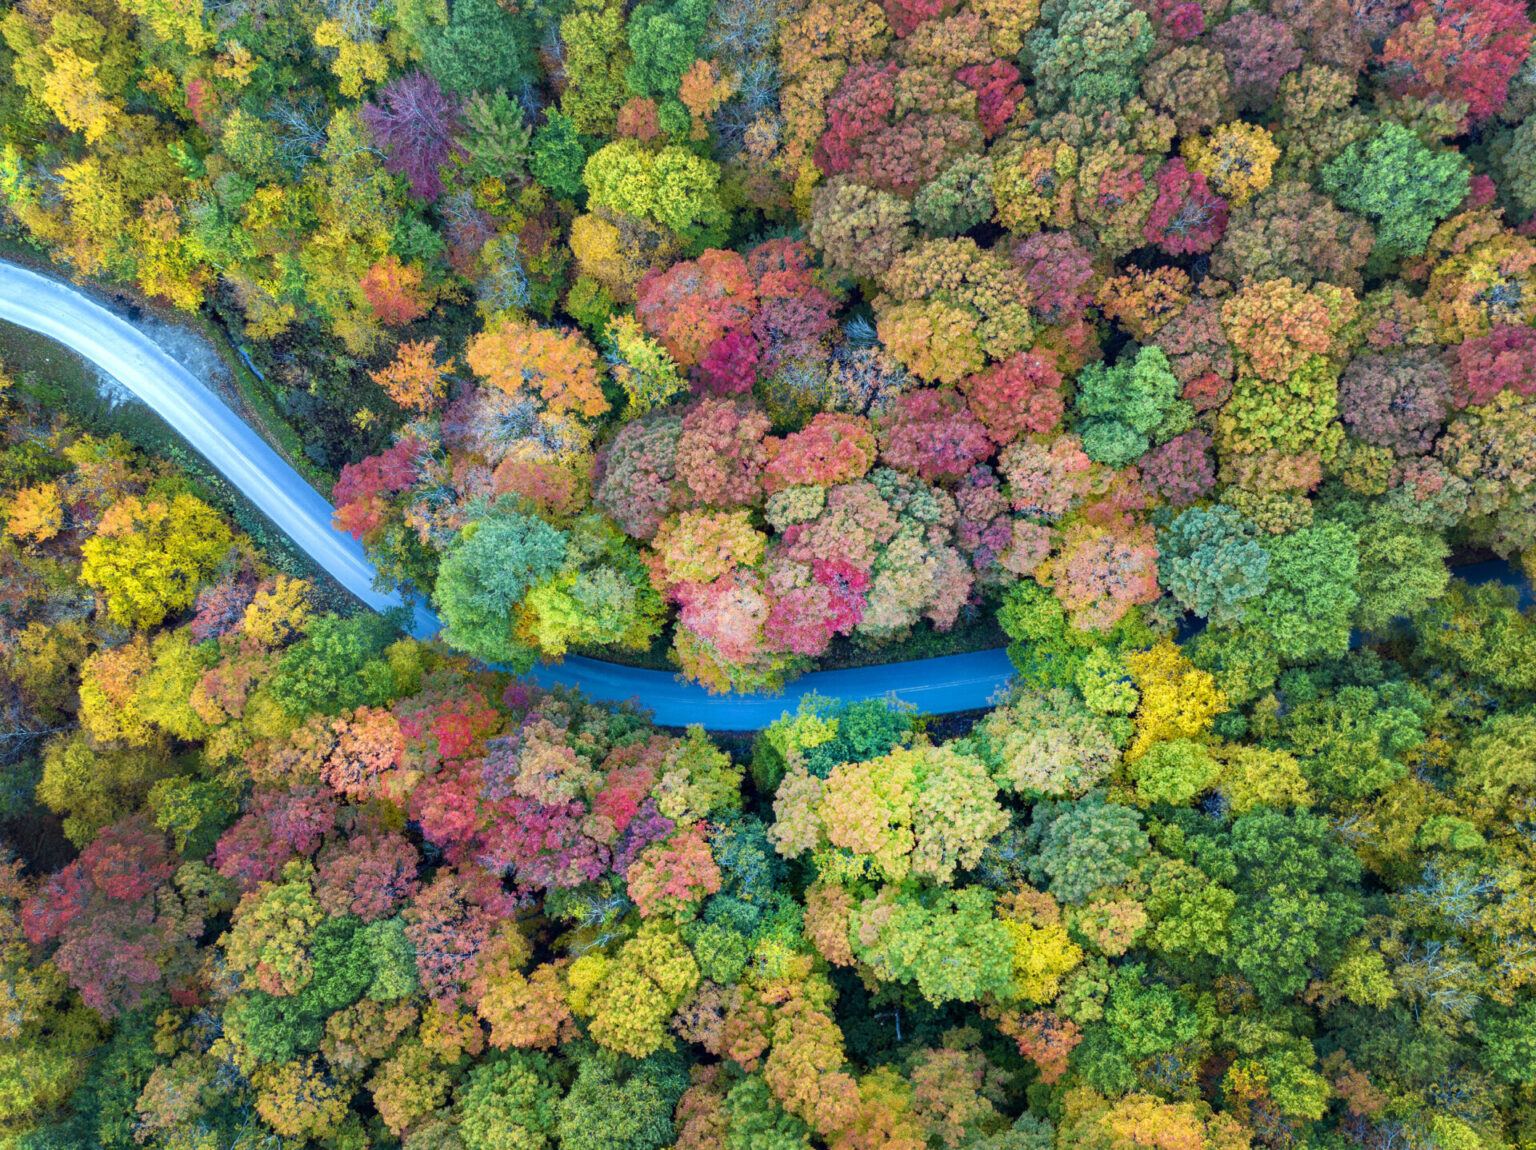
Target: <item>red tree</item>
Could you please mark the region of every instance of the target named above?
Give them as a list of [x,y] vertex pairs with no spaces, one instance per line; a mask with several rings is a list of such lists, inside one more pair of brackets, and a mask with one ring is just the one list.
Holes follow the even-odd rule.
[[1143,230],[1144,237],[1173,256],[1208,252],[1219,242],[1226,228],[1228,214],[1226,201],[1211,191],[1204,173],[1188,171],[1182,158],[1174,158],[1159,173],[1157,179],[1158,196]]
[[826,105],[826,128],[816,149],[815,162],[828,175],[849,171],[857,157],[859,143],[866,137],[888,124],[895,107],[895,79],[901,70],[897,64],[861,63],[848,70]]
[[978,94],[978,117],[985,132],[989,137],[999,135],[1011,119],[1025,92],[1018,69],[1007,61],[995,60],[985,65],[973,65],[960,69],[956,74],[956,79]]
[[985,427],[953,388],[933,388],[914,391],[898,397],[891,412],[879,421],[879,435],[882,458],[896,468],[916,472],[929,481],[943,476],[958,477],[992,453],[992,444]]
[[715,396],[739,395],[750,391],[756,381],[759,358],[759,343],[743,330],[731,330],[710,345],[696,369],[694,378],[702,391]]
[[158,899],[178,866],[164,835],[151,829],[144,815],[105,828],[72,863],[49,877],[21,909],[22,924],[29,941],[38,946],[58,940],[53,960],[88,1005],[107,1018],[138,1006],[162,984],[162,960],[176,945],[197,937],[203,925],[180,914],[176,898]]
[[418,972],[424,989],[435,1002],[444,1007],[453,1005],[475,976],[477,957],[499,923],[513,912],[516,901],[503,892],[498,878],[477,866],[466,869],[441,871],[430,885],[416,894],[403,913],[406,923],[405,934],[416,950]]
[[651,335],[660,340],[677,362],[686,367],[698,364],[710,346],[732,330],[747,331],[758,306],[756,291],[743,257],[732,251],[707,250],[697,260],[680,262],[664,272],[651,269],[638,285],[635,313]]
[[431,304],[419,290],[423,279],[421,270],[403,263],[391,253],[371,266],[360,282],[362,292],[380,321],[390,326],[403,326],[426,314]]
[[763,355],[762,371],[771,375],[783,361],[814,355],[836,327],[837,300],[817,283],[812,266],[812,251],[803,242],[782,238],[759,244],[746,254],[747,266],[757,288],[759,307],[750,327]]
[[877,452],[876,438],[867,419],[847,414],[822,412],[817,414],[806,428],[781,439],[772,437],[764,443],[769,457],[763,475],[764,487],[770,494],[793,485],[812,484],[827,486],[848,482],[864,475],[874,464]]
[[427,449],[419,439],[407,437],[384,452],[344,466],[331,496],[338,509],[334,521],[338,529],[347,531],[360,541],[381,525],[388,506],[387,497],[410,487],[417,479],[417,462]]
[[416,850],[405,838],[397,834],[380,833],[358,837],[326,847],[322,853],[315,882],[316,895],[322,907],[332,916],[355,915],[367,922],[392,914],[396,907],[414,895],[419,887],[416,876],[420,859]]
[[227,574],[218,581],[205,587],[199,592],[195,605],[196,614],[188,626],[191,636],[199,642],[218,637],[238,627],[257,590],[257,579],[254,571],[247,568]]
[[1528,397],[1536,394],[1536,329],[1497,324],[1486,335],[1465,341],[1452,350],[1454,401],[1458,407],[1486,404],[1506,388]]
[[1509,82],[1528,57],[1532,38],[1532,25],[1522,0],[1415,0],[1405,19],[1386,40],[1381,53],[1381,64],[1399,92],[1420,97],[1435,96],[1467,102],[1470,119],[1483,120],[1496,113],[1506,102]]
[[1010,254],[1013,263],[1022,270],[1033,297],[1032,312],[1047,324],[1069,323],[1084,316],[1094,295],[1090,289],[1096,274],[1092,255],[1068,232],[1038,232],[1014,243]]
[[275,881],[288,861],[296,857],[310,857],[320,846],[325,835],[334,828],[339,807],[332,792],[316,786],[298,786],[286,791],[259,791],[250,798],[244,815],[219,838],[212,861],[220,873],[237,881],[242,890],[251,890],[261,883]]
[[884,0],[883,5],[891,27],[899,37],[908,36],[920,23],[937,18],[952,6],[952,0]]
[[1279,19],[1250,10],[1240,13],[1217,27],[1211,37],[1213,44],[1223,56],[1231,73],[1234,91],[1246,107],[1264,108],[1274,100],[1281,79],[1300,65],[1303,55],[1289,28]]
[[1036,352],[1020,353],[963,379],[958,386],[966,396],[970,410],[983,422],[992,441],[1002,447],[1024,433],[1046,433],[1056,426],[1063,414],[1063,400],[1060,392],[1061,376],[1048,358]]

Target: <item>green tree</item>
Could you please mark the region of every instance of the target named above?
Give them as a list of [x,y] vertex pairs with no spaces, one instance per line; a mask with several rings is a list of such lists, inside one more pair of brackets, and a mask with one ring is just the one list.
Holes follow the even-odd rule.
[[1134,1088],[1138,1083],[1137,1066],[1159,1056],[1190,1057],[1178,1049],[1197,1040],[1201,1031],[1200,1019],[1186,998],[1166,983],[1153,980],[1142,963],[1112,969],[1101,1021],[1087,1025],[1082,1045],[1074,1054],[1074,1060],[1087,1084],[1106,1094],[1118,1095]]
[[230,825],[238,813],[238,796],[217,780],[201,780],[184,776],[174,776],[156,781],[147,797],[147,805],[154,816],[156,826],[172,835],[178,851],[192,858],[208,855],[212,850],[220,833]]
[[1186,428],[1194,413],[1187,403],[1179,401],[1180,383],[1171,371],[1165,353],[1158,347],[1144,347],[1131,359],[1123,358],[1111,368],[1099,363],[1090,364],[1079,374],[1074,408],[1084,449],[1091,459],[1115,467],[1125,466],[1146,452],[1154,439],[1161,441]]
[[[476,178],[522,178],[531,157],[531,134],[521,109],[501,88],[488,96],[478,93],[464,103],[461,114],[466,130],[463,142],[470,175]],[[428,228],[426,233],[440,250],[441,239]]]
[[1234,509],[1220,503],[1207,507],[1190,507],[1158,533],[1159,573],[1164,586],[1186,608],[1206,617],[1213,627],[1228,627],[1241,621],[1248,602],[1268,589],[1270,557],[1260,542],[1258,527]]
[[582,195],[584,188],[582,177],[588,154],[574,118],[553,108],[546,110],[546,121],[533,135],[531,169],[535,180],[559,197],[574,200]]
[[365,992],[367,999],[378,1002],[392,1002],[413,996],[420,987],[415,947],[407,937],[405,920],[397,916],[368,923],[357,936],[366,947],[373,976]]
[[722,239],[730,217],[719,194],[719,165],[702,158],[682,146],[668,146],[653,155],[634,140],[616,140],[593,154],[584,167],[582,178],[593,204],[613,211],[650,218],[700,247]]
[[1127,0],[1068,0],[1054,28],[1043,28],[1031,36],[1025,49],[1031,58],[1043,105],[1058,109],[1071,102],[1092,105],[1115,105],[1138,91],[1137,71],[1154,44],[1154,31],[1146,13]]
[[1359,555],[1358,601],[1352,621],[1364,630],[1383,634],[1397,621],[1412,617],[1444,594],[1451,577],[1445,562],[1451,550],[1439,532],[1410,525],[1388,508],[1375,505],[1356,526]]
[[385,649],[398,635],[398,629],[387,617],[364,613],[345,620],[331,614],[317,617],[308,625],[306,637],[284,651],[269,687],[273,698],[291,715],[340,714],[364,705],[382,705],[394,692],[394,675],[384,656]]
[[235,996],[223,1013],[224,1035],[228,1040],[235,1063],[243,1072],[250,1073],[261,1066],[291,1062],[302,1054],[317,1051],[324,1034],[325,1017],[315,1013],[312,1001],[300,996],[277,996],[258,990]]
[[803,1150],[810,1145],[811,1132],[804,1122],[784,1110],[765,1081],[759,1076],[749,1076],[734,1084],[726,1095],[723,1112],[729,1117],[729,1131],[724,1144],[726,1150]]
[[1176,806],[1184,805],[1214,785],[1220,775],[1220,766],[1205,747],[1186,739],[1179,739],[1154,744],[1129,767],[1129,773],[1136,784],[1138,805],[1166,804]]
[[1340,653],[1348,648],[1350,620],[1358,601],[1359,555],[1355,533],[1340,523],[1323,522],[1285,535],[1267,544],[1270,559],[1268,591],[1249,603],[1245,621],[1268,635],[1277,654],[1283,659],[1302,661]]
[[713,0],[673,0],[670,4],[655,0],[646,0],[630,14],[628,25],[629,46],[634,58],[624,72],[626,83],[635,95],[661,100],[676,97],[682,77],[695,59],[711,13],[714,7]]
[[1536,1001],[1529,1000],[1508,1011],[1494,1009],[1481,1027],[1482,1061],[1489,1071],[1499,1081],[1512,1085],[1528,1084],[1536,1079]]
[[1456,756],[1456,772],[1462,787],[1473,795],[1486,796],[1500,802],[1507,801],[1512,791],[1520,790],[1529,793],[1536,789],[1536,713],[1525,711],[1500,713],[1490,716],[1463,744]]
[[672,1113],[688,1081],[684,1060],[672,1053],[657,1053],[641,1060],[598,1050],[579,1055],[576,1078],[559,1105],[559,1144],[563,1150],[656,1150],[671,1143],[674,1135]]
[[559,1122],[560,1087],[548,1056],[515,1050],[473,1068],[461,1092],[459,1132],[466,1150],[543,1150],[554,1145]]
[[560,657],[571,644],[613,644],[636,649],[645,649],[660,630],[665,607],[633,542],[603,517],[591,514],[581,516],[571,526],[567,562],[560,574],[535,586],[526,596],[523,614],[524,628],[546,656]]
[[1006,998],[1013,984],[1012,938],[993,914],[993,893],[977,886],[917,893],[888,885],[853,913],[850,937],[856,955],[883,980],[914,983],[927,1001],[937,1006],[950,1002],[975,1002],[990,994]]
[[1102,792],[1094,791],[1075,803],[1047,801],[1034,805],[1025,842],[1036,852],[1032,864],[1032,881],[1049,884],[1048,890],[1064,903],[1083,904],[1094,890],[1121,882],[1129,876],[1134,863],[1148,852],[1149,842],[1141,826],[1141,817],[1135,810],[1106,800]]
[[1144,906],[1153,924],[1147,942],[1164,959],[1182,968],[1198,964],[1208,974],[1211,969],[1210,958],[1222,958],[1228,950],[1230,920],[1237,903],[1237,894],[1213,880],[1200,869],[1182,860],[1155,856],[1142,866],[1140,873],[1149,890]]
[[1025,579],[1010,585],[998,610],[998,623],[1012,641],[1007,650],[1022,685],[1031,689],[1074,688],[1091,651],[1100,646],[1116,652],[1150,646],[1156,639],[1137,611],[1132,610],[1105,632],[1086,631],[1072,626],[1059,599],[1036,581]]
[[536,49],[553,14],[547,5],[535,5],[514,15],[494,0],[453,0],[446,24],[427,24],[418,31],[424,66],[443,87],[466,97],[472,92],[492,92],[499,88],[515,92],[538,77]]
[[434,597],[445,623],[445,639],[454,647],[484,660],[506,662],[525,670],[531,666],[535,652],[514,634],[514,613],[532,587],[558,573],[565,562],[568,536],[535,516],[506,511],[467,526],[441,563]]
[[1460,153],[1448,150],[1432,151],[1412,130],[1390,121],[1367,139],[1353,143],[1321,170],[1323,186],[1340,206],[1370,217],[1376,225],[1375,255],[1386,260],[1421,254],[1436,224],[1450,214],[1466,198],[1470,177],[1469,163]]
[[1504,690],[1525,691],[1536,689],[1536,614],[1519,610],[1519,589],[1497,583],[1473,587],[1460,580],[1453,580],[1445,596],[1433,601],[1413,620],[1419,655],[1431,662],[1446,665]]
[[561,95],[561,111],[572,119],[579,130],[593,136],[608,137],[614,135],[618,112],[628,96],[625,84],[626,71],[633,62],[626,40],[625,5],[617,0],[580,0],[575,10],[562,19],[560,29],[565,48],[564,68],[567,85]]
[[156,783],[176,774],[185,767],[160,748],[131,748],[123,750],[96,750],[85,733],[78,730],[50,741],[44,753],[42,776],[36,787],[36,799],[63,817],[64,834],[78,847],[86,846],[102,828],[137,812]]
[[1315,968],[1329,970],[1340,957],[1343,945],[1364,927],[1359,883],[1362,869],[1358,860],[1337,838],[1327,819],[1305,812],[1284,813],[1262,809],[1238,819],[1230,830],[1230,849],[1236,872],[1237,907],[1232,917],[1232,962],[1266,1003],[1275,1004],[1302,991]]

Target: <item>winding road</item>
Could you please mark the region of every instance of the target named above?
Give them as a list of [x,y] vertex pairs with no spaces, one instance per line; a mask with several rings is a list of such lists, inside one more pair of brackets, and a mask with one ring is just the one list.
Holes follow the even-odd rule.
[[[373,610],[402,606],[401,596],[374,588],[375,572],[359,543],[332,526],[333,507],[205,385],[143,333],[70,284],[0,260],[0,319],[48,336],[86,358],[149,406],[342,586]],[[557,665],[541,665],[523,679],[545,686],[560,684],[577,687],[592,698],[607,701],[636,700],[652,711],[657,723],[674,727],[698,722],[715,731],[753,731],[773,722],[810,692],[841,699],[893,698],[935,715],[982,708],[1005,686],[1013,671],[1003,649],[804,675],[778,695],[716,696],[671,674],[574,656]],[[1457,571],[1471,582],[1516,581],[1507,563],[1487,563]],[[439,621],[423,604],[415,604],[411,633],[424,639],[439,631]],[[1522,587],[1522,605],[1530,605],[1529,584]]]
[[[134,326],[68,283],[0,260],[0,319],[49,337],[89,360],[157,413],[336,581],[369,607],[381,611],[402,605],[399,595],[374,589],[375,572],[359,543],[332,526],[333,507],[203,383]],[[541,665],[524,679],[546,686],[565,683],[603,701],[636,700],[652,711],[657,723],[676,727],[699,722],[714,730],[756,730],[774,721],[810,692],[846,699],[893,697],[932,714],[983,708],[1006,683],[1013,670],[1001,649],[858,669],[817,672],[799,678],[778,695],[715,696],[668,673],[572,656],[559,665]],[[424,605],[415,604],[411,632],[424,639],[439,631],[439,621]]]

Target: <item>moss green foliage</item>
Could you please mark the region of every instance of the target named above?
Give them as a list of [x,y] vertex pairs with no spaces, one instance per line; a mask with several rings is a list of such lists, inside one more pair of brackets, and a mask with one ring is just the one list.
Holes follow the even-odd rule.
[[1401,125],[1388,123],[1368,140],[1353,143],[1321,170],[1323,186],[1341,206],[1370,217],[1376,226],[1376,253],[1391,257],[1421,253],[1435,224],[1455,209],[1466,195],[1470,173],[1465,159],[1451,151],[1432,152],[1416,134]]
[[555,109],[546,111],[546,121],[533,133],[531,169],[535,178],[558,196],[574,199],[582,194],[583,188],[581,177],[588,153],[572,118]]
[[457,646],[489,661],[525,661],[527,648],[513,637],[511,611],[530,589],[558,570],[565,556],[567,537],[537,517],[511,512],[477,523],[474,531],[466,533],[461,545],[444,559],[436,590],[437,604]]
[[314,712],[333,714],[384,701],[393,689],[392,671],[383,657],[385,649],[399,634],[395,627],[384,617],[363,614],[344,621],[333,616],[318,617],[303,640],[284,651],[272,681],[271,693],[276,703],[291,714],[302,715]]

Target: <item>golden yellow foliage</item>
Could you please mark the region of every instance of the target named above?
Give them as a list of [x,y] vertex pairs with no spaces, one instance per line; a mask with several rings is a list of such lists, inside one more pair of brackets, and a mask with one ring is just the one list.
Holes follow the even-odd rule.
[[263,1120],[282,1137],[304,1140],[326,1138],[337,1130],[348,1114],[352,1084],[336,1081],[311,1058],[300,1062],[290,1062],[262,1071],[257,1079],[258,1088],[256,1110]]
[[1215,716],[1228,709],[1226,698],[1209,673],[1196,669],[1174,645],[1165,639],[1148,650],[1125,655],[1124,661],[1141,695],[1141,702],[1134,715],[1135,736],[1124,756],[1125,762],[1131,762],[1143,755],[1153,743],[1182,738],[1196,738],[1207,730]]
[[1216,757],[1224,764],[1217,787],[1228,800],[1232,813],[1241,816],[1259,805],[1280,809],[1293,806],[1307,807],[1312,804],[1313,796],[1296,757],[1288,753],[1255,746],[1232,746],[1217,750]]
[[1065,927],[1058,923],[1037,923],[1003,920],[1002,925],[1013,941],[1013,978],[1018,995],[1024,999],[1040,1004],[1052,1002],[1060,994],[1061,980],[1083,961],[1083,951],[1069,936]]
[[997,56],[1004,58],[1016,56],[1022,48],[1025,34],[1034,28],[1039,16],[1040,0],[978,0],[972,7],[986,19],[991,45]]
[[383,369],[370,372],[370,377],[385,390],[396,403],[404,408],[422,411],[429,411],[445,393],[447,378],[454,366],[452,360],[439,364],[436,359],[438,339],[424,341],[409,341],[401,344],[393,361]]
[[610,407],[600,388],[597,353],[578,332],[541,328],[524,320],[504,319],[471,340],[466,357],[472,371],[510,395],[535,390],[552,413],[575,412],[590,418],[602,415]]
[[312,35],[317,46],[324,49],[335,49],[337,54],[331,65],[333,71],[338,78],[341,94],[355,98],[360,97],[370,85],[383,81],[388,75],[389,61],[384,46],[374,41],[356,41],[349,37],[338,20],[328,19],[318,22]]
[[244,612],[240,626],[242,633],[263,647],[274,648],[289,642],[301,631],[313,610],[309,597],[312,587],[308,581],[279,574],[271,586],[259,589]]
[[44,542],[56,536],[62,528],[64,519],[62,502],[57,484],[51,482],[22,490],[13,497],[8,513],[7,532],[16,539]]
[[1280,158],[1280,151],[1266,128],[1238,121],[1216,128],[1208,139],[1197,137],[1187,140],[1183,147],[1183,155],[1192,168],[1206,175],[1217,193],[1227,198],[1234,207],[1242,205],[1271,183],[1274,162]]
[[154,737],[153,728],[136,705],[135,697],[153,663],[149,643],[143,635],[136,635],[130,642],[114,648],[105,649],[88,658],[82,666],[79,692],[81,725],[94,740],[104,743],[124,742],[133,745],[147,745]]

